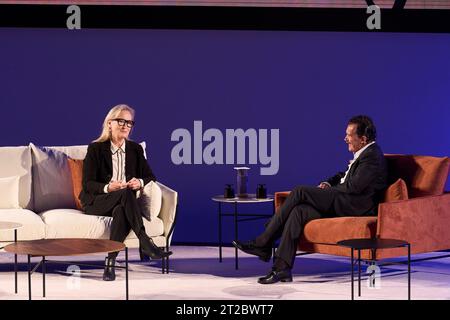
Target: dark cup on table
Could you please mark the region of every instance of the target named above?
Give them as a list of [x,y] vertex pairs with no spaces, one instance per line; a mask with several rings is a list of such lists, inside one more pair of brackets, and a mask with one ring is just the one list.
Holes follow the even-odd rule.
[[263,199],[267,198],[267,190],[265,186],[265,184],[258,184],[256,192],[256,198]]

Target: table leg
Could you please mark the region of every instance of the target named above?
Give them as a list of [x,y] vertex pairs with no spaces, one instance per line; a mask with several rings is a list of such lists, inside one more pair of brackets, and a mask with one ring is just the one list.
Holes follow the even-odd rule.
[[29,296],[29,300],[31,300],[31,263],[30,259],[31,261],[31,256],[29,255],[27,255],[28,259],[28,286]]
[[353,278],[354,280],[353,271],[353,248],[351,248],[351,253],[352,251],[351,257],[351,261],[352,275],[352,279],[351,283],[352,289],[351,288],[352,294],[352,300],[356,299],[355,298],[353,290]]
[[[15,281],[15,292],[17,295],[18,291],[18,273],[17,258],[17,254],[14,254],[14,263]],[[17,243],[17,229],[14,229],[14,243]]]
[[354,252],[352,247],[351,249],[351,300],[354,300],[354,284],[353,286],[354,280]]
[[362,250],[358,249],[358,295],[360,298],[361,294],[361,251]]
[[126,300],[129,300],[129,288],[128,267],[128,249],[129,248],[125,247],[125,262],[126,280]]
[[[235,239],[238,239],[238,223],[237,206],[237,202],[235,202],[234,205],[234,215],[235,233]],[[238,267],[238,250],[239,249],[235,248],[235,268],[237,271]]]
[[218,209],[219,214],[218,218],[219,234],[219,262],[222,262],[222,217],[221,204],[219,201],[219,211]]
[[43,256],[42,259],[42,265],[43,281],[43,297],[46,297],[46,290],[45,283],[46,269],[45,260],[45,256]]
[[411,247],[409,243],[408,245],[408,300],[411,300],[411,256]]

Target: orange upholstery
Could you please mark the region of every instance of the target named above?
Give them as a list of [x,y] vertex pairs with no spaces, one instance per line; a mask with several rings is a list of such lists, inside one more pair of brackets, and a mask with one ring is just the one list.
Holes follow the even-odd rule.
[[387,188],[384,197],[384,202],[389,202],[403,200],[407,200],[408,198],[408,190],[405,182],[403,179],[399,178],[392,184]]
[[[306,224],[303,234],[299,242],[298,249],[305,252],[350,256],[350,249],[337,246],[337,241],[356,238],[391,238],[405,240],[411,243],[411,253],[422,253],[450,249],[450,233],[448,229],[450,222],[450,193],[444,193],[445,184],[449,174],[450,162],[448,157],[441,158],[426,156],[396,155],[386,155],[388,165],[390,186],[385,192],[385,203],[380,203],[377,217],[339,217],[313,220]],[[407,250],[403,248],[378,250],[374,254],[367,250],[361,252],[361,258],[366,259],[382,259],[407,255]],[[276,211],[281,206],[290,192],[284,191],[275,193],[275,201]]]
[[377,217],[364,217],[341,217],[311,220],[305,227],[303,235],[303,240],[315,243],[332,244],[336,244],[338,241],[355,238],[370,238],[375,237],[377,228]]
[[444,191],[445,185],[449,172],[450,164],[450,160],[447,156],[442,158],[427,156],[399,155],[385,155],[388,166],[390,181],[392,182],[401,177],[407,184],[410,198],[431,195],[441,195]]
[[82,178],[83,164],[83,160],[75,159],[70,159],[69,157],[68,162],[71,173],[74,196],[74,197],[77,209],[82,210],[82,206],[80,201],[78,197],[82,189]]

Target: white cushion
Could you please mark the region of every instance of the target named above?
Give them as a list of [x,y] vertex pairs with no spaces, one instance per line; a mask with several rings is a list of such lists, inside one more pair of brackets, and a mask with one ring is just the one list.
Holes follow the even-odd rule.
[[20,208],[19,203],[19,184],[20,176],[14,176],[10,177],[0,178],[0,209],[16,209]]
[[162,204],[162,192],[160,188],[157,183],[151,181],[143,187],[143,191],[140,196],[138,200],[139,205],[141,209],[142,214],[146,219],[150,221],[158,216],[160,212]]
[[32,165],[30,148],[27,146],[21,146],[19,147],[0,147],[0,178],[15,176],[20,176],[18,196],[19,198],[19,207],[33,210],[31,194],[32,196],[32,176],[31,171]]
[[[65,208],[75,209],[76,205],[74,199],[70,169],[67,161],[68,157],[75,159],[84,159],[87,152],[87,145],[71,146],[62,146],[40,147],[30,143],[33,157],[33,178],[34,210],[37,212],[42,212],[47,210]],[[146,144],[142,141],[141,145],[145,151]]]
[[[41,218],[36,214],[30,210],[22,209],[0,209],[0,217],[1,221],[20,223],[24,226],[16,230],[17,231],[18,240],[32,240],[41,239],[45,238],[45,225]],[[14,241],[14,234],[13,230],[9,230],[5,231],[0,231],[0,241]]]
[[[112,217],[102,216],[88,215],[79,210],[71,209],[55,209],[43,212],[40,215],[46,226],[46,238],[91,238],[96,239],[98,238],[109,239]],[[162,235],[164,231],[163,221],[157,218],[150,222],[144,219],[144,224],[147,234],[152,237]],[[131,231],[127,239],[132,238],[136,238],[136,235]]]

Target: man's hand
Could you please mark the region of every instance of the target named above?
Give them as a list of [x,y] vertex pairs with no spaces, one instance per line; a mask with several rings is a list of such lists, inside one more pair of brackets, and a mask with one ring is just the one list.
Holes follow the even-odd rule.
[[321,182],[318,186],[318,188],[323,189],[331,188],[329,187],[331,186],[327,183],[322,182],[322,184]]
[[133,190],[139,190],[141,187],[141,183],[138,179],[134,178],[133,178],[127,182],[127,187]]
[[127,187],[127,183],[120,181],[113,181],[108,184],[108,192],[111,192],[123,189]]

